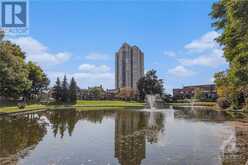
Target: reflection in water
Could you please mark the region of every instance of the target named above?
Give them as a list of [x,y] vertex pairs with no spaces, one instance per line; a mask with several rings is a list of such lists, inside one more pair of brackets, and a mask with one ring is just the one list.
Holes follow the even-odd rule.
[[237,123],[234,123],[235,134],[234,135],[228,144],[225,146],[224,151],[223,164],[226,165],[235,165],[233,164],[242,165],[247,165],[248,161],[248,124],[241,123],[235,122]]
[[164,118],[162,113],[158,113],[148,112],[141,113],[136,111],[137,112],[118,112],[115,121],[115,157],[118,158],[120,165],[140,165],[142,160],[145,158],[146,148],[146,138],[151,143],[157,142],[159,130],[163,129],[163,120]]
[[79,112],[74,109],[68,109],[70,110],[53,111],[55,112],[48,111],[43,114],[49,119],[49,120],[52,125],[51,129],[52,128],[55,138],[59,132],[61,138],[63,138],[65,131],[68,131],[69,136],[72,136],[73,131],[76,124],[79,120],[86,120],[95,123],[101,123],[104,117],[111,116],[115,112],[111,111],[89,111],[91,112],[83,111]]
[[174,107],[172,108],[176,110],[175,113],[175,117],[178,118],[183,118],[200,120],[215,121],[225,121],[226,119],[226,117],[224,113],[220,111],[216,111],[211,109],[207,107],[201,107],[203,108],[197,107],[199,108],[189,107]]
[[[214,111],[197,109],[173,108],[176,110],[152,111],[85,111],[79,112],[72,109],[68,110],[40,112],[41,113],[18,116],[10,116],[0,117],[0,164],[49,164],[49,161],[66,164],[101,164],[103,161],[110,164],[130,165],[151,164],[191,164],[197,162],[203,164],[221,164],[228,165],[245,164],[248,158],[248,125],[240,123],[230,124],[230,122],[225,122],[225,115]],[[222,130],[230,127],[233,134],[228,133],[224,135]],[[96,154],[95,151],[103,149],[103,153]],[[51,145],[55,143],[58,148],[53,149]],[[210,154],[216,157],[221,157],[221,159],[211,158]],[[95,157],[94,162],[88,157]],[[70,159],[65,157],[65,155],[71,155]],[[66,143],[62,142],[66,139]]]
[[150,143],[157,142],[158,136],[159,131],[164,127],[163,123],[165,122],[163,120],[164,118],[162,113],[144,112],[145,113],[136,112],[121,112],[117,114],[115,121],[115,157],[118,158],[120,165],[140,165],[142,160],[145,158],[146,148],[146,138]]
[[28,153],[28,151],[34,149],[35,147],[42,139],[46,133],[46,123],[42,121],[39,115],[35,114],[29,114],[24,116],[10,117],[1,117],[0,120],[0,164],[16,164],[20,156],[21,157],[25,157]]
[[142,159],[146,158],[145,157],[145,140],[144,129],[146,125],[145,118],[144,114],[138,113],[135,112],[130,114],[126,112],[121,112],[117,114],[115,122],[115,157],[118,158],[120,164],[123,165],[137,165],[141,164]]

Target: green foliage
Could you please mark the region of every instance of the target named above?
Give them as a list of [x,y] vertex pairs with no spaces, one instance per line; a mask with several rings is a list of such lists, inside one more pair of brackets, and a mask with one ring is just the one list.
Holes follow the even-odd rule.
[[41,68],[35,64],[31,62],[25,64],[25,54],[18,45],[13,44],[9,41],[2,41],[4,34],[0,30],[0,96],[3,96],[7,98],[17,99],[23,96],[25,99],[29,99],[33,96],[37,96],[41,94],[43,90],[47,88],[49,81],[45,74]]
[[24,103],[18,103],[17,106],[19,109],[24,109],[26,106],[26,104]]
[[97,98],[101,98],[101,96],[103,96],[105,92],[103,88],[101,87],[103,86],[95,86],[97,87],[92,87],[88,89],[89,94],[94,97]]
[[58,77],[55,86],[53,87],[53,91],[52,95],[54,99],[55,99],[57,103],[71,103],[75,104],[77,100],[77,95],[78,87],[76,82],[74,78],[71,79],[70,84],[68,84],[66,76],[64,76],[62,84],[59,78]]
[[62,82],[62,88],[61,101],[65,103],[68,102],[69,102],[69,85],[68,84],[66,75],[65,75]]
[[4,36],[4,31],[0,29],[0,42],[3,40]]
[[144,100],[146,95],[149,94],[158,94],[162,95],[164,90],[163,85],[163,81],[162,79],[158,79],[157,75],[155,70],[150,70],[152,71],[148,71],[145,76],[140,79],[137,84],[138,89],[140,98],[142,100]]
[[248,86],[247,88],[248,80],[248,1],[221,0],[218,2],[213,4],[212,11],[210,15],[214,20],[213,26],[218,30],[221,30],[222,34],[216,39],[223,47],[224,52],[224,56],[229,64],[229,69],[226,73],[222,72],[215,75],[216,83],[218,88],[226,92],[222,92],[224,97],[226,97],[231,103],[234,108],[242,108],[243,105],[245,105],[245,101],[248,97]]
[[30,89],[31,85],[32,82],[28,79],[28,70],[24,60],[25,56],[23,52],[21,51],[20,47],[7,41],[5,41],[0,43],[0,96],[15,98],[16,99],[22,96],[23,96],[24,91]]
[[205,99],[205,95],[202,89],[198,88],[194,91],[194,99],[201,100]]
[[70,102],[75,104],[77,100],[77,91],[78,89],[77,84],[74,78],[72,78],[70,83],[69,90],[69,96]]
[[230,107],[230,102],[224,97],[220,97],[217,99],[217,103],[220,108],[225,109]]
[[62,90],[61,83],[59,78],[58,77],[55,83],[55,86],[53,88],[53,92],[52,94],[53,98],[57,101],[55,102],[60,102],[62,98]]
[[46,75],[40,67],[35,64],[31,62],[28,62],[27,66],[29,74],[28,75],[29,80],[31,80],[32,84],[31,88],[25,92],[26,97],[29,99],[30,99],[35,96],[41,95],[42,91],[47,89],[48,85],[49,85],[49,81]]

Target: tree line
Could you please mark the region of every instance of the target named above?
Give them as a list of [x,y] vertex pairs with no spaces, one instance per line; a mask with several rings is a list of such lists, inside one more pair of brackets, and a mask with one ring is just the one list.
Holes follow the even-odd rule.
[[26,58],[25,54],[19,46],[15,44],[8,41],[3,40],[4,36],[4,33],[0,31],[0,96],[8,100],[14,100],[22,98],[26,101],[32,101],[39,100],[41,95],[44,90],[46,90],[50,82],[43,70],[36,64],[30,61],[26,63]]
[[[50,82],[47,76],[40,66],[35,63],[30,61],[26,62],[26,56],[24,51],[17,45],[7,40],[3,40],[4,34],[0,29],[0,97],[4,98],[7,100],[17,100],[21,98],[26,102],[36,102],[41,100],[41,97],[44,91],[48,91],[48,87]],[[58,78],[52,90],[52,96],[56,101],[58,103],[76,103],[77,97],[77,92],[79,88],[74,78],[71,79],[70,83],[66,82],[68,81],[65,75],[62,81]],[[158,94],[162,95],[164,90],[163,85],[163,81],[156,76],[156,70],[151,70],[146,73],[146,75],[139,80],[137,85],[139,98],[144,101],[145,95],[150,94]],[[92,93],[97,93],[94,87],[92,90],[91,88]]]
[[217,92],[219,97],[219,103],[225,108],[230,107],[233,109],[248,109],[248,0],[219,0],[218,2],[214,3],[212,7],[212,12],[209,14],[214,21],[212,26],[222,34],[216,39],[218,43],[222,46],[224,53],[224,57],[229,65],[228,69],[221,72],[215,74],[215,82],[217,86]]
[[75,80],[72,76],[72,78],[69,84],[65,75],[62,81],[58,78],[57,79],[55,84],[52,90],[52,96],[56,101],[58,103],[70,103],[75,104],[77,100],[77,93],[79,89]]

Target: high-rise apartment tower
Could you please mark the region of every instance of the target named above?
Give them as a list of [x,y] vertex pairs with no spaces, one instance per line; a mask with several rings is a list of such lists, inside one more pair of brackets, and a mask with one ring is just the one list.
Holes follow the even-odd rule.
[[116,58],[115,63],[116,67],[115,71],[116,73],[115,77],[116,81],[116,89],[125,88],[131,88],[135,90],[137,90],[137,83],[140,78],[144,75],[144,55],[142,51],[136,46],[130,46],[129,44],[125,43],[124,43],[116,54]]

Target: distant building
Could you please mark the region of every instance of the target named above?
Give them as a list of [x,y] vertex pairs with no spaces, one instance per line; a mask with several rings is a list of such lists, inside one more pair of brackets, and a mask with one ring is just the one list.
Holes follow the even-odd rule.
[[78,98],[81,100],[98,100],[105,99],[105,92],[101,84],[100,86],[90,87],[87,88],[89,89],[80,89],[78,93]]
[[100,85],[101,86],[89,87],[87,88],[89,89],[79,89],[78,94],[78,99],[81,100],[111,100],[116,99],[116,95],[118,94],[119,90],[114,89],[110,89],[104,90],[102,86]]
[[217,96],[216,85],[214,84],[210,84],[206,85],[202,85],[186,86],[182,87],[184,88],[178,89],[173,89],[173,96],[174,98],[185,99],[190,99],[195,95],[195,91],[198,89],[202,91],[204,93],[205,97],[206,98],[210,98],[214,99],[218,97]]
[[115,62],[116,68],[115,70],[116,74],[116,89],[125,88],[131,88],[135,90],[137,89],[137,83],[140,78],[144,75],[144,55],[142,51],[136,46],[130,46],[130,45],[126,43],[125,42],[116,54],[116,58]]

